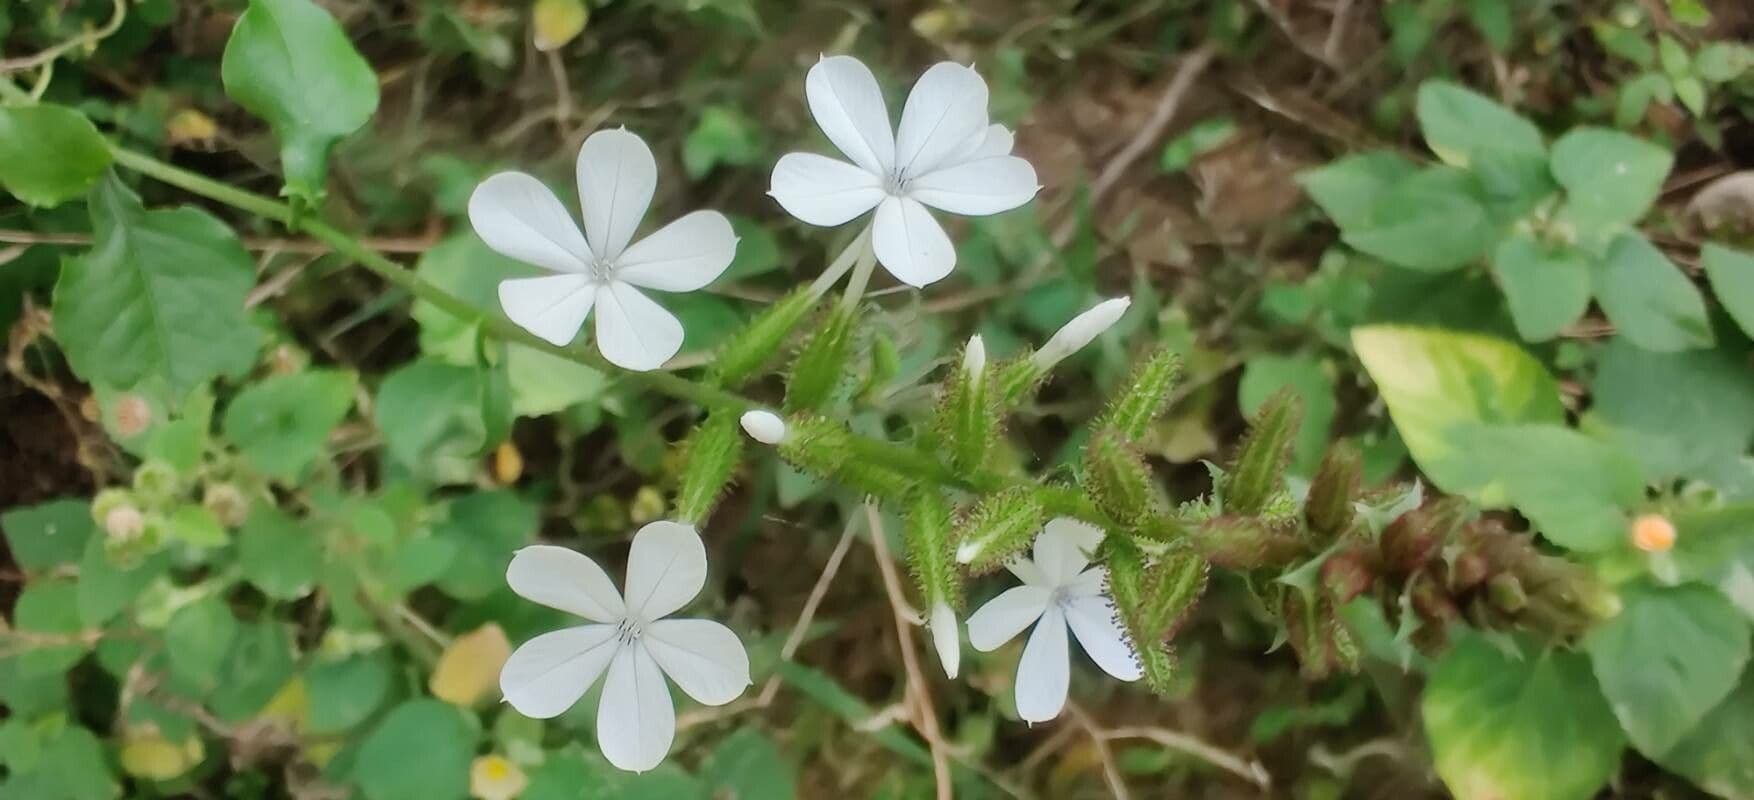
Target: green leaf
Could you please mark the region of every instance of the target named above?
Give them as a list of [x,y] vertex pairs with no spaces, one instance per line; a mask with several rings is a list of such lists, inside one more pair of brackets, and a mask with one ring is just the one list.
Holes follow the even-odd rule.
[[1512,156],[1539,159],[1545,157],[1545,146],[1539,130],[1532,122],[1485,96],[1459,85],[1439,80],[1423,82],[1418,91],[1415,110],[1428,146],[1446,163],[1460,167],[1467,167],[1478,163],[1481,158]]
[[1582,255],[1568,248],[1546,248],[1526,233],[1516,233],[1503,240],[1494,254],[1491,266],[1494,275],[1505,294],[1518,334],[1526,341],[1545,341],[1558,335],[1563,329],[1577,320],[1588,309],[1591,293],[1589,265]]
[[1745,673],[1736,689],[1666,753],[1654,759],[1664,767],[1685,776],[1703,789],[1724,798],[1739,799],[1754,797],[1754,736],[1747,735],[1754,727],[1754,667]]
[[322,546],[316,535],[274,506],[254,508],[238,535],[238,565],[244,577],[269,597],[280,600],[294,600],[308,594],[313,586],[323,559]]
[[476,471],[475,457],[495,443],[509,409],[495,404],[493,378],[487,370],[453,365],[430,359],[420,359],[385,376],[376,399],[375,420],[384,437],[386,451],[399,465],[417,475],[447,483],[465,482]]
[[1664,755],[1733,690],[1750,656],[1750,632],[1747,620],[1717,591],[1695,584],[1666,587],[1640,583],[1621,589],[1622,612],[1593,630],[1583,642],[1602,689],[1628,738],[1641,752],[1654,758]]
[[1701,78],[1712,83],[1722,83],[1734,80],[1754,66],[1754,48],[1740,42],[1719,41],[1707,43],[1694,56],[1694,72]]
[[1401,267],[1426,271],[1445,271],[1468,264],[1483,255],[1495,239],[1476,177],[1452,167],[1430,167],[1404,179],[1384,193],[1362,220],[1342,228],[1344,242],[1358,250]]
[[1238,129],[1237,123],[1228,118],[1216,117],[1200,121],[1166,144],[1160,156],[1159,166],[1163,171],[1173,173],[1186,169],[1199,157],[1221,147],[1235,135]]
[[1645,477],[1652,483],[1704,474],[1723,460],[1741,457],[1754,437],[1754,380],[1741,355],[1721,350],[1696,350],[1673,353],[1654,353],[1617,336],[1599,355],[1591,405],[1591,423],[1599,423],[1629,452],[1637,453]]
[[335,141],[364,126],[379,105],[378,76],[354,48],[334,17],[310,0],[251,0],[227,41],[220,69],[226,93],[243,107],[268,122],[279,141],[287,193],[314,202],[323,196],[329,149]]
[[1517,655],[1506,654],[1478,635],[1464,635],[1435,667],[1423,696],[1422,713],[1439,775],[1458,800],[1584,800],[1593,796],[1618,767],[1624,740],[1584,656],[1556,649]]
[[682,151],[684,168],[689,178],[698,179],[720,164],[742,166],[755,163],[766,154],[761,134],[761,125],[736,108],[722,105],[711,105],[702,109],[700,117],[683,141]]
[[330,432],[346,415],[353,403],[356,380],[351,372],[319,369],[285,375],[271,376],[251,384],[238,394],[227,408],[222,423],[225,436],[237,446],[242,456],[265,474],[288,483],[296,482],[315,459],[321,455]]
[[782,756],[778,748],[770,738],[754,727],[746,727],[735,732],[720,742],[708,755],[700,770],[701,777],[715,797],[726,796],[744,800],[791,800],[796,797],[796,779],[793,768]]
[[78,612],[77,590],[73,582],[57,579],[37,580],[27,585],[19,596],[13,614],[13,622],[19,631],[67,641],[63,644],[46,644],[29,648],[18,656],[18,669],[23,676],[58,675],[79,662],[88,648],[75,637],[84,627]]
[[1547,538],[1572,550],[1603,551],[1623,541],[1626,528],[1626,510],[1642,500],[1643,485],[1636,462],[1619,448],[1558,425],[1528,424],[1459,424],[1447,432],[1454,455],[1446,464],[1445,480],[1432,479],[1442,490],[1467,496],[1488,507],[1513,506],[1526,515]]
[[383,657],[374,653],[311,665],[306,671],[304,678],[309,700],[309,732],[320,735],[341,733],[363,723],[383,702],[391,685],[391,668]]
[[294,674],[294,655],[290,637],[279,621],[264,620],[241,625],[220,673],[223,677],[216,689],[205,698],[206,703],[216,716],[228,722],[241,722],[257,714],[281,689]]
[[121,796],[121,790],[110,767],[103,743],[86,728],[62,722],[32,735],[41,737],[32,744],[36,747],[30,764],[8,764],[11,773],[4,783],[0,783],[0,796],[22,800],[110,800]]
[[1343,229],[1361,227],[1369,223],[1372,211],[1392,188],[1415,173],[1418,168],[1410,161],[1392,152],[1371,152],[1347,157],[1317,169],[1301,173],[1297,178],[1310,197]]
[[406,702],[392,710],[362,743],[353,767],[352,778],[368,800],[440,800],[465,797],[468,793],[470,764],[475,747],[476,733],[471,724],[453,707],[433,699],[414,699]]
[[[1379,390],[1408,449],[1422,470],[1440,487],[1465,486],[1478,480],[1478,470],[1449,432],[1462,423],[1561,423],[1564,417],[1556,383],[1541,364],[1517,346],[1496,338],[1435,329],[1395,326],[1366,326],[1353,329],[1353,345]],[[1492,506],[1507,500],[1502,489],[1475,488],[1478,501]]]
[[1627,232],[1616,240],[1595,275],[1595,294],[1598,302],[1622,335],[1639,347],[1658,352],[1669,352],[1712,346],[1714,338],[1703,299],[1697,287],[1659,250],[1641,235]]
[[95,536],[90,538],[80,563],[77,599],[77,605],[81,619],[89,626],[101,626],[127,608],[152,581],[164,572],[168,565],[167,559],[162,552],[146,557],[142,562],[124,567],[112,564],[107,554],[103,537]]
[[1302,414],[1294,445],[1291,472],[1305,476],[1311,475],[1321,458],[1330,433],[1336,410],[1334,382],[1320,362],[1308,357],[1261,354],[1246,361],[1237,392],[1239,408],[1246,417],[1251,417],[1280,389],[1289,388],[1299,400]]
[[215,689],[222,677],[221,673],[239,626],[229,607],[220,596],[209,596],[179,609],[172,615],[164,633],[164,643],[172,676],[204,693]]
[[1746,334],[1754,338],[1754,255],[1713,243],[1707,243],[1702,250],[1701,264],[1710,282],[1714,295]]
[[245,315],[245,297],[254,283],[254,262],[228,228],[207,213],[187,207],[169,211],[146,211],[118,180],[101,182],[89,203],[96,240],[89,254],[65,261],[54,294],[54,325],[56,336],[76,371],[85,379],[125,390],[149,380],[161,380],[174,400],[216,376],[241,374],[251,366],[260,344],[261,334]]
[[1553,176],[1566,192],[1566,202],[1559,215],[1560,221],[1573,227],[1582,244],[1593,251],[1609,243],[1628,226],[1642,218],[1655,201],[1673,164],[1673,157],[1666,149],[1617,131],[1594,128],[1577,128],[1560,138],[1554,145],[1551,166]]
[[97,530],[91,516],[91,505],[87,500],[64,499],[46,502],[38,505],[11,509],[0,514],[0,525],[17,565],[28,571],[36,572],[76,562],[84,551],[86,542]]
[[113,159],[108,144],[84,115],[64,106],[45,103],[37,105],[0,107],[0,186],[26,204],[42,207],[53,206],[84,195],[101,179]]
[[455,550],[439,579],[439,587],[453,597],[472,600],[482,598],[503,586],[505,571],[513,552],[533,541],[540,522],[540,508],[515,493],[501,490],[478,492],[460,497],[448,505],[446,519],[434,527],[434,537],[455,545]]

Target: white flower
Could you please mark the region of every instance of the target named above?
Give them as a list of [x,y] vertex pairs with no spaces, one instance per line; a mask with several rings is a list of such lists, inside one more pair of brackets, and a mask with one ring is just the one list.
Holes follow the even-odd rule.
[[941,600],[934,603],[930,613],[929,628],[932,637],[934,648],[948,677],[953,679],[958,676],[960,660],[960,638],[954,609],[947,603]]
[[548,633],[526,642],[511,655],[499,677],[505,700],[525,716],[546,720],[567,711],[607,671],[596,721],[597,742],[606,758],[618,768],[640,772],[653,768],[666,756],[674,736],[675,714],[665,675],[696,701],[717,707],[737,698],[750,683],[748,654],[737,636],[721,623],[698,619],[663,619],[692,600],[704,586],[707,565],[704,545],[692,526],[660,520],[646,525],[634,536],[628,563],[625,601],[603,569],[585,555],[557,546],[531,546],[517,551],[506,573],[509,586],[525,599],[585,618],[591,623]]
[[1105,591],[1106,568],[1087,568],[1090,554],[1104,538],[1101,529],[1069,518],[1057,518],[1049,522],[1034,544],[1034,559],[1019,557],[1006,567],[1025,584],[1005,591],[976,611],[967,621],[970,644],[982,652],[992,651],[1035,623],[1020,660],[1015,686],[1015,703],[1021,718],[1032,723],[1056,718],[1066,702],[1069,678],[1068,626],[1088,655],[1107,673],[1123,681],[1135,681],[1143,676],[1135,652],[1118,620],[1116,607]]
[[950,62],[937,63],[923,74],[906,99],[899,127],[892,135],[888,111],[880,89],[871,71],[854,57],[838,56],[821,59],[807,74],[806,95],[813,117],[831,141],[853,164],[805,152],[782,156],[774,169],[770,194],[792,215],[811,225],[842,225],[875,208],[872,242],[877,259],[896,279],[919,288],[945,277],[955,265],[954,245],[925,207],[962,215],[991,215],[1028,203],[1038,190],[1035,171],[1027,161],[1010,155],[1014,137],[1003,126],[988,123],[988,89],[974,69]]
[[770,411],[762,410],[751,410],[742,414],[739,421],[742,428],[752,439],[767,445],[777,445],[784,439],[787,429],[784,419]]
[[1031,362],[1039,369],[1048,370],[1065,358],[1081,349],[1118,322],[1131,305],[1130,296],[1107,300],[1080,314],[1067,323],[1052,336],[1048,342],[1031,356]]
[[726,217],[714,211],[694,211],[629,245],[651,201],[656,185],[656,163],[643,139],[623,129],[596,132],[583,142],[575,166],[584,226],[582,233],[559,199],[535,177],[514,171],[491,175],[476,188],[469,201],[470,222],[484,242],[499,253],[556,274],[502,281],[498,296],[507,316],[522,328],[557,346],[571,342],[595,307],[597,345],[606,359],[625,369],[641,371],[657,369],[680,349],[684,331],[678,319],[635,287],[673,293],[701,289],[722,274],[733,258],[737,239]]

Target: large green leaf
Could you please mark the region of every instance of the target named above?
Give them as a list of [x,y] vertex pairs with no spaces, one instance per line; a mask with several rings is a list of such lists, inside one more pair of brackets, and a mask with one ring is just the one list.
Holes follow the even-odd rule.
[[1389,190],[1417,171],[1417,167],[1405,158],[1390,152],[1373,152],[1346,157],[1316,169],[1300,174],[1298,180],[1308,194],[1341,228],[1361,227],[1369,222],[1371,212]]
[[312,588],[323,560],[321,544],[316,535],[277,508],[270,506],[253,510],[238,535],[238,565],[243,577],[269,597],[280,600],[294,600],[307,594]]
[[1602,426],[1630,452],[1636,452],[1645,476],[1652,482],[1686,476],[1702,475],[1718,464],[1744,455],[1754,435],[1754,378],[1741,355],[1720,349],[1657,353],[1636,346],[1618,336],[1600,353],[1594,382],[1590,422]]
[[376,401],[375,420],[384,437],[387,452],[400,466],[414,474],[447,483],[465,482],[475,472],[474,458],[499,440],[508,421],[509,409],[496,400],[495,376],[492,370],[447,364],[433,359],[420,359],[389,374],[381,384]]
[[1439,80],[1429,80],[1419,87],[1416,102],[1416,113],[1428,146],[1445,162],[1455,166],[1467,167],[1477,164],[1481,157],[1506,154],[1538,158],[1545,157],[1545,146],[1540,131],[1532,122],[1481,94],[1456,84]]
[[164,633],[164,644],[173,677],[204,694],[217,686],[222,677],[221,673],[239,626],[229,607],[221,596],[209,596],[177,610],[171,617]]
[[352,777],[368,800],[451,800],[468,796],[471,759],[475,748],[476,731],[458,710],[440,701],[415,698],[393,709],[363,742],[353,766]]
[[1731,800],[1744,800],[1754,796],[1754,735],[1749,735],[1754,729],[1754,669],[1750,667],[1732,693],[1714,708],[1674,746],[1655,760],[1666,768],[1687,777],[1704,790]]
[[392,670],[387,660],[379,654],[367,654],[312,665],[304,672],[309,701],[309,730],[318,735],[339,733],[363,722],[379,707],[388,693],[392,682]]
[[89,538],[97,531],[91,516],[91,504],[86,500],[62,499],[31,506],[13,508],[0,514],[0,528],[18,565],[29,571],[39,571],[78,561]]
[[701,767],[701,778],[709,785],[714,797],[729,796],[744,800],[791,800],[796,797],[795,770],[783,757],[773,740],[752,726],[736,731],[717,744]]
[[1405,178],[1384,193],[1361,220],[1342,228],[1344,242],[1360,251],[1401,267],[1430,271],[1450,270],[1474,261],[1487,252],[1495,236],[1475,176],[1452,167],[1432,167]]
[[1492,258],[1492,271],[1504,293],[1519,335],[1526,341],[1543,341],[1553,338],[1582,315],[1588,307],[1591,294],[1589,265],[1581,254],[1566,248],[1548,248],[1526,233],[1516,233],[1501,241]]
[[1709,279],[1715,296],[1746,334],[1754,338],[1754,255],[1713,243],[1707,243],[1702,250],[1701,264]]
[[1669,588],[1638,583],[1621,590],[1622,612],[1593,630],[1584,642],[1602,691],[1633,745],[1652,758],[1663,756],[1733,690],[1750,654],[1750,625],[1720,593],[1694,583]]
[[156,379],[176,398],[215,376],[240,374],[249,368],[260,345],[261,334],[246,316],[245,297],[254,283],[254,263],[230,230],[207,213],[188,207],[167,211],[147,211],[119,181],[112,178],[99,185],[89,205],[96,238],[89,254],[66,260],[54,293],[54,329],[74,369],[85,379],[123,389]]
[[1571,226],[1580,240],[1596,251],[1645,214],[1656,199],[1673,163],[1673,156],[1665,149],[1617,131],[1593,128],[1577,128],[1554,143],[1551,165],[1553,176],[1566,191],[1566,202],[1558,218]]
[[351,373],[335,370],[310,370],[303,372],[269,377],[249,385],[232,400],[223,417],[223,431],[244,457],[265,474],[289,482],[296,481],[322,452],[330,432],[345,416],[352,403],[357,381]]
[[1608,317],[1629,341],[1647,350],[1667,352],[1712,346],[1714,339],[1704,302],[1696,286],[1657,248],[1638,233],[1627,233],[1615,239],[1595,276],[1595,295]]
[[1480,471],[1452,437],[1451,430],[1465,424],[1559,423],[1564,420],[1556,383],[1542,365],[1516,345],[1490,337],[1437,329],[1382,325],[1355,328],[1351,334],[1354,347],[1382,395],[1413,459],[1437,485],[1451,492],[1471,491],[1481,503],[1500,505],[1508,498],[1501,485],[1479,485]]
[[251,0],[226,44],[220,71],[227,94],[242,106],[268,122],[281,144],[282,165],[289,194],[314,201],[323,195],[327,157],[333,143],[363,126],[379,105],[378,78],[331,15],[311,0]]
[[1468,634],[1459,638],[1433,671],[1422,699],[1422,713],[1439,775],[1458,800],[1584,800],[1593,796],[1618,766],[1624,739],[1583,655],[1555,649],[1509,655],[1480,636]]
[[1641,501],[1644,487],[1635,461],[1616,446],[1590,437],[1564,426],[1548,424],[1482,424],[1462,423],[1447,432],[1454,456],[1446,464],[1445,483],[1432,478],[1444,490],[1468,496],[1489,507],[1512,506],[1524,513],[1547,538],[1569,549],[1588,551],[1608,550],[1623,540],[1626,526],[1626,510]]
[[111,163],[112,157],[108,144],[85,116],[70,108],[45,103],[32,106],[0,107],[0,186],[25,203],[37,206],[52,206],[84,195],[97,183]]

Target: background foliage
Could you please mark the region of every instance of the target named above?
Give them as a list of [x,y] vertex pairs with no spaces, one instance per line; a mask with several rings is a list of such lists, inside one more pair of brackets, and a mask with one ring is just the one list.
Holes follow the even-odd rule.
[[[1623,797],[1753,797],[1754,438],[1754,50],[1754,10],[1734,0],[1472,0],[790,3],[766,0],[460,2],[22,0],[0,10],[0,319],[9,332],[0,403],[0,607],[0,797],[786,797],[930,795],[933,746],[950,750],[961,796]],[[626,124],[658,151],[665,209],[722,208],[742,236],[736,263],[710,291],[666,300],[686,323],[685,368],[837,253],[840,242],[790,221],[762,194],[778,154],[821,147],[802,101],[802,72],[823,52],[859,53],[897,95],[924,64],[946,58],[977,64],[1046,189],[1034,205],[962,229],[955,277],[925,293],[881,290],[849,376],[825,390],[860,434],[897,439],[932,406],[943,367],[975,332],[999,360],[1036,343],[1099,297],[1132,294],[1132,314],[1016,411],[997,459],[1053,476],[1091,479],[1084,449],[1104,396],[1119,389],[1136,352],[1175,351],[1185,370],[1167,411],[1137,439],[1155,491],[1216,537],[1203,598],[1174,628],[1174,669],[1150,691],[1075,669],[1069,714],[1035,729],[1016,723],[1009,686],[1019,645],[966,656],[961,682],[905,656],[857,495],[754,448],[704,529],[714,568],[699,613],[727,621],[750,645],[757,686],[721,711],[685,705],[673,758],[640,777],[611,770],[590,744],[595,701],[541,724],[498,704],[497,671],[512,645],[559,622],[504,588],[509,553],[541,538],[616,562],[638,523],[673,515],[694,409],[640,382],[501,339],[493,285],[528,270],[487,250],[460,215],[479,178],[511,166],[565,188],[579,142],[596,128]],[[1319,475],[1355,461],[1364,536],[1271,565],[1232,556],[1215,504],[1257,440],[1285,441],[1285,481],[1257,499],[1273,514],[1324,494]],[[908,686],[932,696],[941,733],[908,723]],[[778,404],[782,383],[765,377],[749,390]],[[905,553],[898,514],[877,526]]]

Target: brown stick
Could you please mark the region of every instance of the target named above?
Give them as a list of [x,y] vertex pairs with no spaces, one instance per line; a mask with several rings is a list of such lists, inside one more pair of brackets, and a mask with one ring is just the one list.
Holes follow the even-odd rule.
[[927,741],[931,752],[938,800],[949,800],[953,797],[948,752],[909,631],[912,626],[909,621],[900,580],[890,555],[879,512],[874,503],[865,503],[867,529],[891,608],[907,680],[906,693],[913,700],[915,726]]

